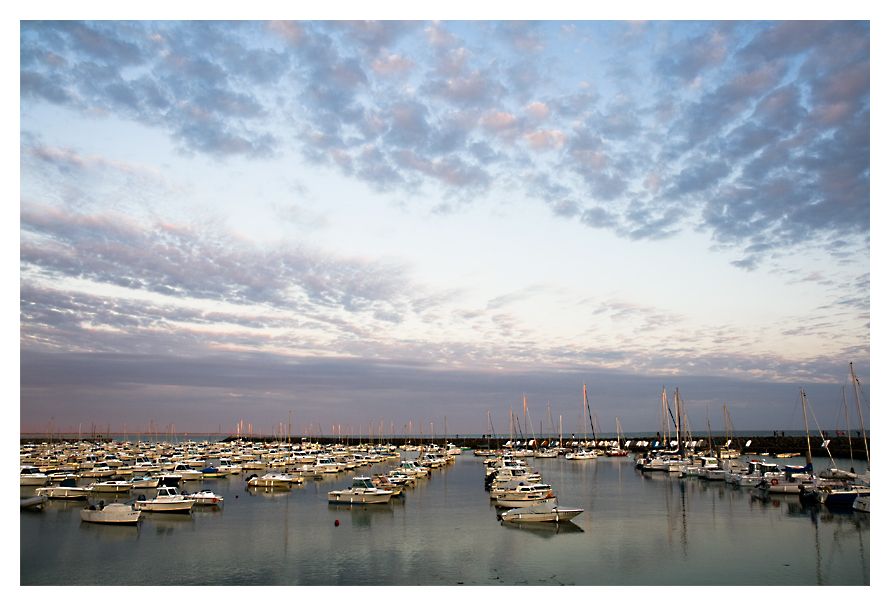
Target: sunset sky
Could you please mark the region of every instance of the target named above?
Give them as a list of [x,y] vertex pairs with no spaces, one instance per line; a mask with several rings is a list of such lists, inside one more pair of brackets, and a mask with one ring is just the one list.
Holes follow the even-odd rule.
[[724,430],[724,405],[736,430],[803,429],[799,390],[803,388],[821,427],[845,429],[841,385],[854,408],[849,363],[868,394],[870,371],[870,22],[551,21],[541,22],[127,22],[20,23],[20,430],[26,432],[89,430],[92,424],[131,433],[174,424],[177,432],[232,432],[240,422],[268,435],[292,419],[292,433],[404,433],[486,433],[508,434],[511,410],[522,417],[524,396],[535,432],[562,419],[563,433],[580,432],[583,384],[602,430],[660,431],[662,389],[681,392],[693,430]]

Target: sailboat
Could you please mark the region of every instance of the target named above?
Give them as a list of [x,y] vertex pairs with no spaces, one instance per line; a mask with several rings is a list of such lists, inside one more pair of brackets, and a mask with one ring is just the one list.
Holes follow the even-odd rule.
[[733,439],[730,430],[731,424],[725,404],[724,407],[724,416],[725,428],[727,440],[723,448],[718,452],[718,458],[723,459],[737,459],[740,455],[740,451],[736,449],[730,448]]
[[605,452],[606,455],[610,457],[622,457],[628,455],[628,451],[621,448],[621,443],[622,441],[620,429],[620,422],[618,416],[616,416],[617,441],[613,447]]

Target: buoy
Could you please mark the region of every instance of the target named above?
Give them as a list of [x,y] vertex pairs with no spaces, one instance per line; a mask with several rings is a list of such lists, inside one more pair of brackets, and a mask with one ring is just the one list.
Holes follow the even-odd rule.
[[774,478],[771,480],[771,484],[773,485],[777,485],[778,484],[778,480]]
[[339,520],[335,520],[335,526],[339,526]]

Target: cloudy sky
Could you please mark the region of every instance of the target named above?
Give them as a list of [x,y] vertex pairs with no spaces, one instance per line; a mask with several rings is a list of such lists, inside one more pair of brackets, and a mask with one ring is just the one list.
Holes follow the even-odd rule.
[[870,363],[870,32],[869,22],[168,22],[20,23],[20,430],[88,431],[93,424],[118,430],[234,431],[239,423],[267,435],[292,422],[292,433],[419,433],[509,433],[511,410],[522,418],[524,396],[534,431],[562,422],[564,433],[581,431],[582,385],[603,430],[660,431],[662,389],[681,392],[693,429],[722,428],[726,405],[735,429],[803,429],[799,389],[803,387],[821,425],[844,428],[842,385],[851,404],[850,361],[868,394]]

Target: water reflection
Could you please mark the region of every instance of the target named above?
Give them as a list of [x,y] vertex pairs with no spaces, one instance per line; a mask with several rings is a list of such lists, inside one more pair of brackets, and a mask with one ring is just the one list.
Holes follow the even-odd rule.
[[136,524],[98,524],[86,522],[81,522],[78,529],[84,538],[93,538],[103,542],[134,542],[139,540],[142,522],[141,520]]
[[364,528],[370,528],[375,519],[394,518],[394,507],[392,501],[397,500],[391,498],[389,502],[377,504],[328,504],[328,511],[336,513],[341,512],[346,515],[350,516],[351,523],[353,527]]
[[563,534],[584,533],[583,529],[571,521],[561,522],[539,522],[517,521],[502,521],[501,525],[505,528],[527,532],[543,538],[551,538],[559,534]]

